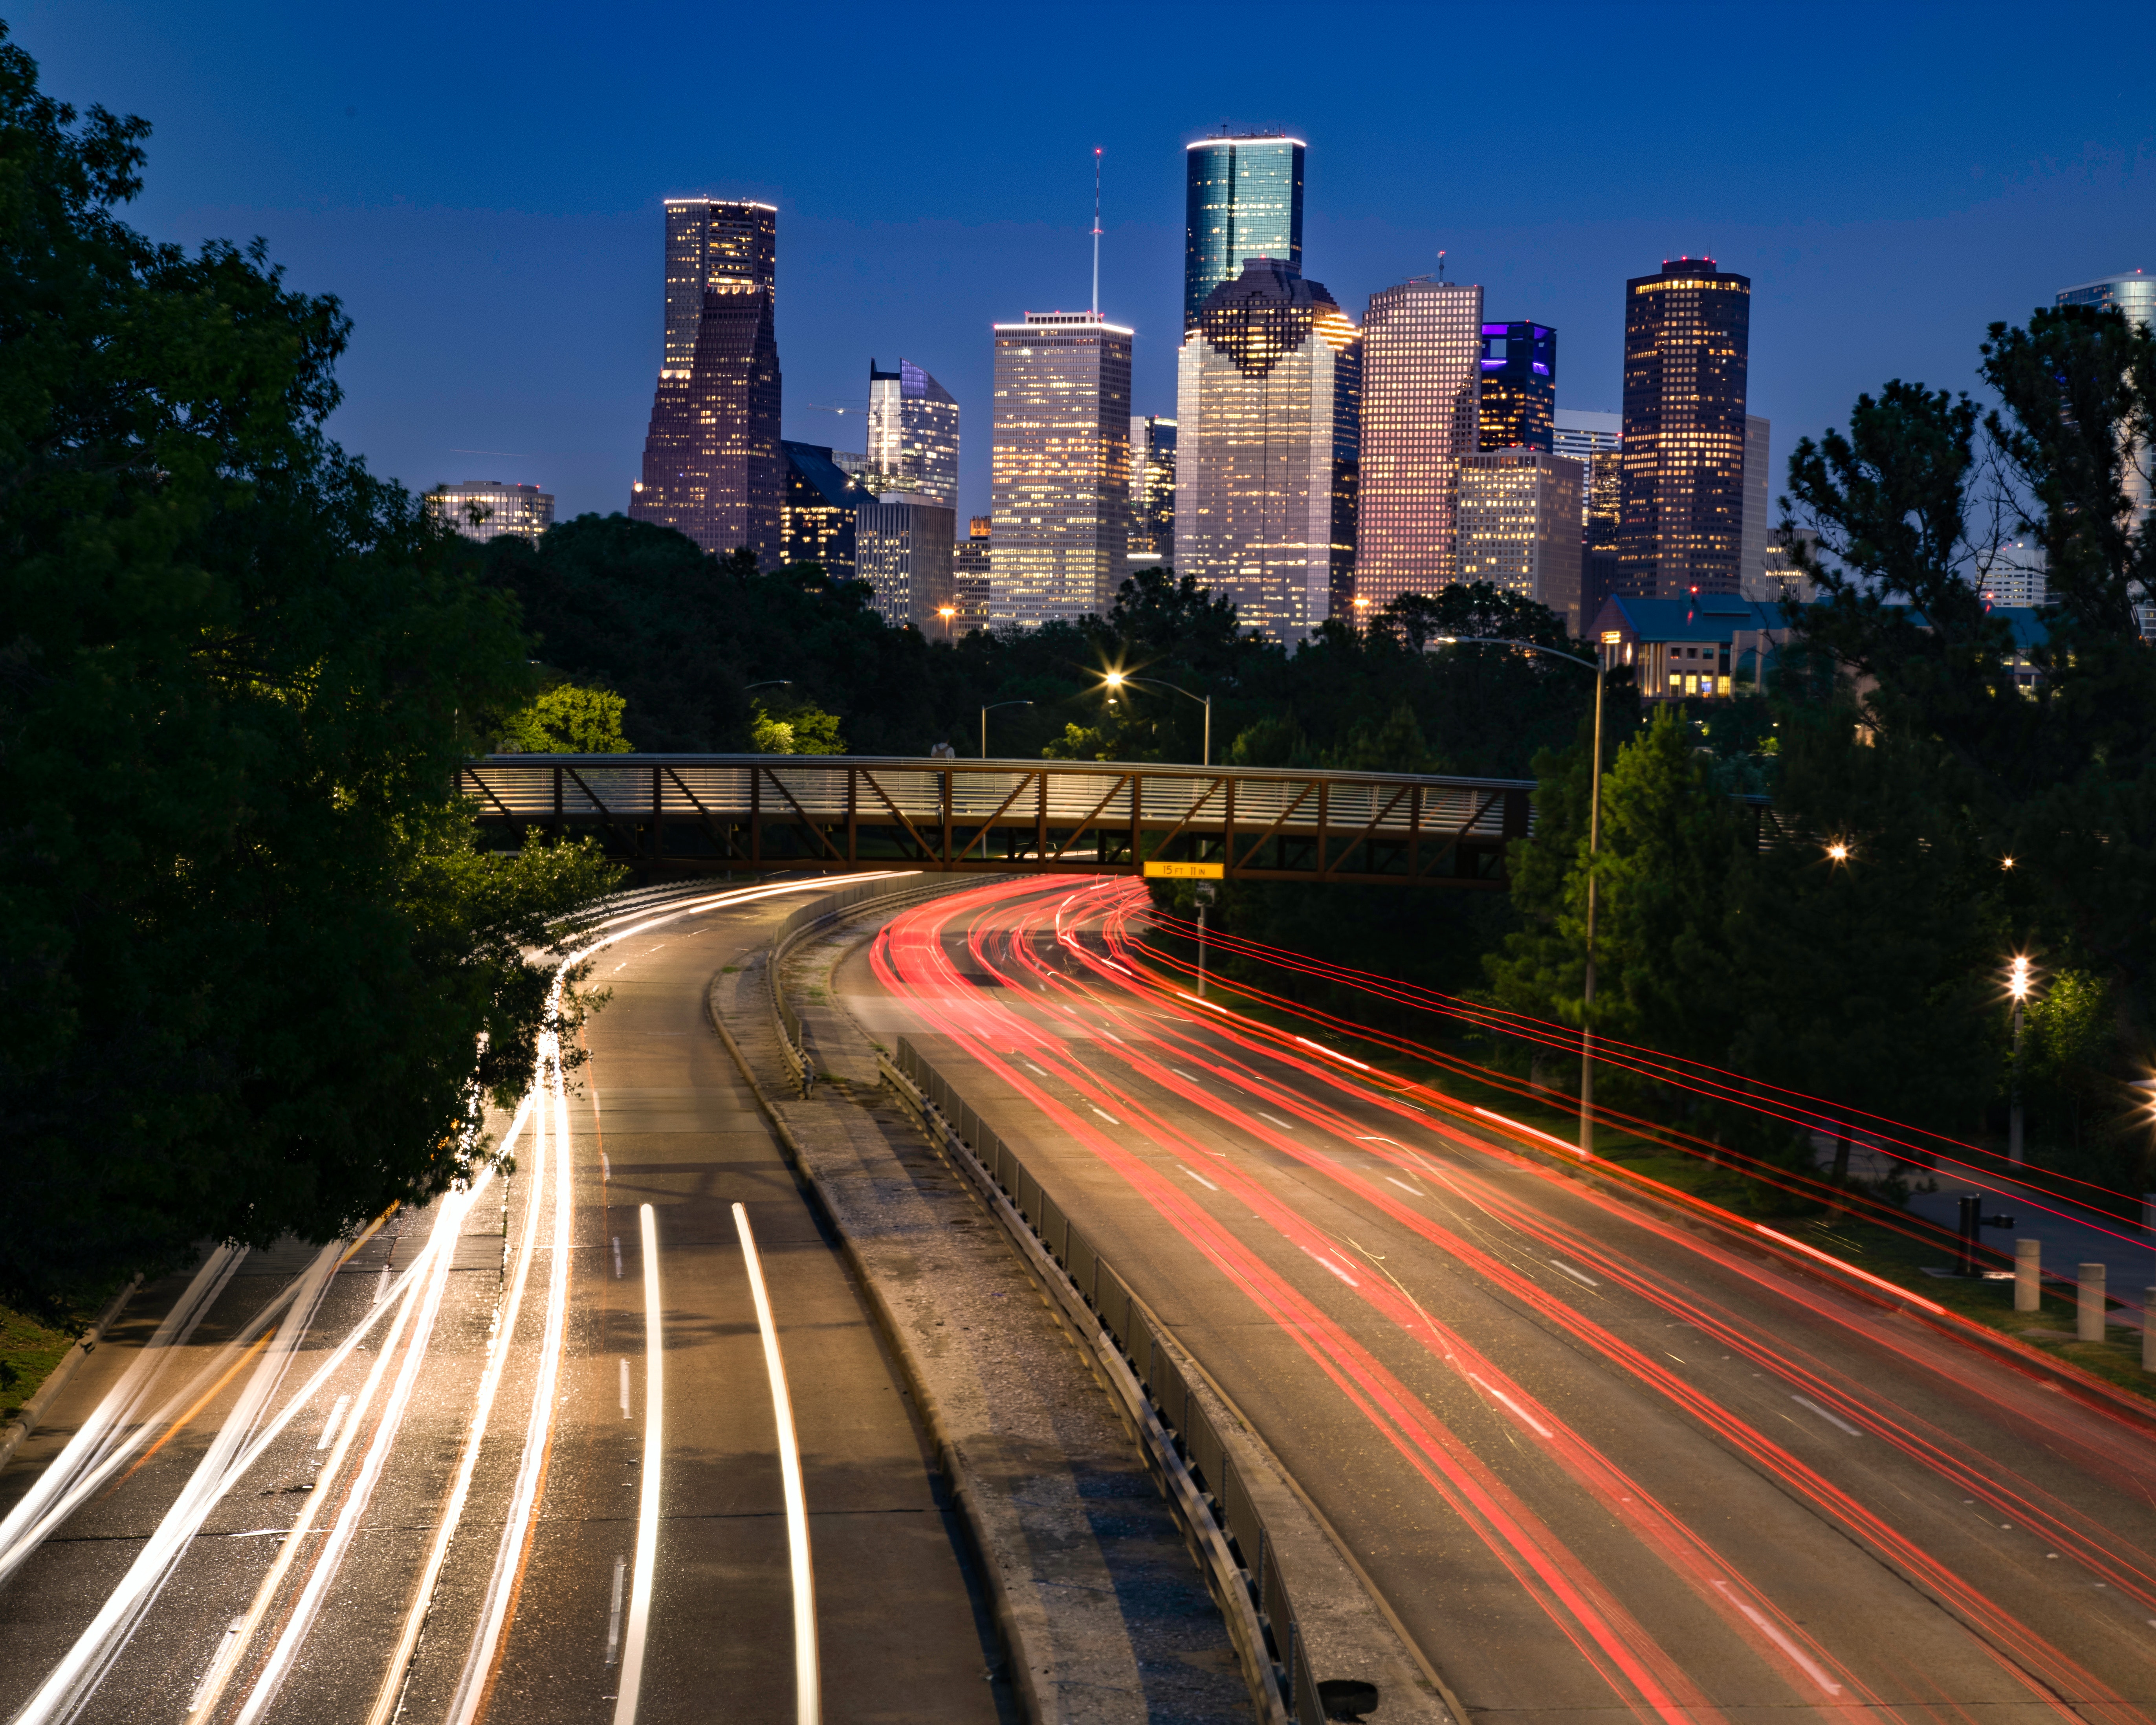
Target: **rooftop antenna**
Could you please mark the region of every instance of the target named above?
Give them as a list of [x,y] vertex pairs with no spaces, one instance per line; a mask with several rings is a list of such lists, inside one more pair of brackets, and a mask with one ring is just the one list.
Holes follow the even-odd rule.
[[1100,246],[1101,234],[1101,149],[1096,146],[1096,206],[1093,228],[1092,313],[1096,319],[1099,314],[1098,300]]
[[1437,279],[1440,285],[1444,280],[1445,263],[1446,254],[1444,249],[1440,249],[1438,254],[1438,264]]

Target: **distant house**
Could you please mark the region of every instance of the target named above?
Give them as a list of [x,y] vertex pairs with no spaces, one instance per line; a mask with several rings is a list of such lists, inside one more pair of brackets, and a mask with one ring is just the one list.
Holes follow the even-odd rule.
[[[1593,631],[1604,665],[1630,665],[1642,698],[1653,701],[1722,699],[1758,690],[1761,674],[1789,636],[1784,604],[1749,600],[1732,595],[1704,595],[1678,600],[1612,596],[1603,603]],[[2018,686],[2032,688],[2038,677],[2030,655],[2048,637],[2040,613],[2031,608],[1993,606],[1991,614],[2007,622],[2014,635],[2011,669]]]

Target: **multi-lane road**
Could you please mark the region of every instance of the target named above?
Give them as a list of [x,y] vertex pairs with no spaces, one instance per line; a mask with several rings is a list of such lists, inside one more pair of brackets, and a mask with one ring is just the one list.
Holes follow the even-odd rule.
[[840,977],[854,1007],[882,1035],[904,1031],[1005,1141],[1251,1422],[1350,1549],[1428,1665],[1471,1714],[1560,1721],[1873,1716],[1915,1720],[2146,1719],[2156,1715],[2156,1446],[2148,1430],[1879,1305],[1859,1301],[1716,1230],[1688,1226],[1557,1172],[1491,1121],[1360,1068],[1338,1051],[1190,998],[1175,978],[1151,974],[1123,942],[1143,895],[1127,882],[1004,884],[909,911]]
[[590,1062],[566,1085],[550,1068],[506,1132],[515,1172],[327,1248],[212,1253],[196,1274],[145,1292],[0,1481],[0,1716],[30,1721],[617,1721],[844,1719],[993,1721],[1010,1712],[985,1612],[902,1384],[844,1266],[704,1015],[711,978],[758,946],[801,882],[647,911],[608,927],[593,977],[613,998],[588,1029]]

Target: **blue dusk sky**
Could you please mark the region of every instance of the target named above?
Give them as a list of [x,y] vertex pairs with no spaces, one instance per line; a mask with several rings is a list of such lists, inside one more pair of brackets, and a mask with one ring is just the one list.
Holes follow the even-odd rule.
[[778,331],[789,438],[859,449],[870,358],[924,364],[963,405],[963,511],[988,510],[992,322],[1087,302],[1093,149],[1106,152],[1102,310],[1136,328],[1135,410],[1173,413],[1182,264],[1183,145],[1214,128],[1285,127],[1308,141],[1304,268],[1358,319],[1371,291],[1434,269],[1485,286],[1486,314],[1556,326],[1561,406],[1617,408],[1623,280],[1703,253],[1753,280],[1750,405],[1773,420],[1777,493],[1794,438],[1842,420],[1855,394],[1897,376],[1970,388],[1983,331],[2093,276],[2156,264],[2156,110],[2146,81],[2156,27],[2141,8],[1740,4],[919,6],[241,4],[211,0],[19,0],[3,14],[55,95],[151,119],[148,183],[130,219],[159,239],[264,237],[295,286],[339,295],[357,324],[334,432],[375,469],[415,488],[472,477],[540,482],[563,516],[624,508],[638,466],[661,340],[661,198],[690,193],[758,198],[779,207]]

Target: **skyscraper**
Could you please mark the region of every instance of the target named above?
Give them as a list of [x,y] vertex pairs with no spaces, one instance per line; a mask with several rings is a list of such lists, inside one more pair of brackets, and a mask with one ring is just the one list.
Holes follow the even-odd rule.
[[838,466],[828,448],[788,441],[781,444],[787,467],[787,488],[782,509],[781,563],[814,562],[836,579],[851,579],[856,576],[856,516],[862,504],[873,500],[857,481]]
[[1130,431],[1132,470],[1132,521],[1127,558],[1133,568],[1173,565],[1178,420],[1158,415],[1132,418]]
[[1479,439],[1482,307],[1481,287],[1417,279],[1373,295],[1365,322],[1356,594],[1373,613],[1407,592],[1431,594],[1456,578],[1455,485],[1460,459],[1476,452]]
[[1129,414],[1132,331],[1091,312],[1028,313],[1021,323],[996,325],[992,469],[991,614],[994,621],[1032,626],[1107,612],[1125,573],[1130,504]]
[[1718,270],[1712,259],[1666,260],[1660,275],[1629,280],[1626,285],[1619,581],[1629,596],[1668,598],[1738,593],[1741,583],[1750,282],[1746,276]]
[[1745,444],[1739,590],[1748,593],[1765,576],[1771,506],[1770,421],[1763,417],[1747,415],[1745,421]]
[[1590,621],[1582,616],[1583,542],[1580,526],[1584,470],[1576,460],[1532,449],[1512,446],[1503,450],[1474,454],[1461,459],[1457,483],[1458,579],[1485,583],[1544,605],[1564,619],[1570,632],[1577,635]]
[[871,358],[865,456],[872,491],[905,491],[927,495],[954,511],[957,501],[959,408],[949,393],[924,369],[901,358],[896,372],[880,372]]
[[1580,462],[1586,475],[1583,502],[1584,555],[1580,627],[1590,628],[1605,598],[1617,588],[1621,485],[1622,419],[1620,413],[1560,408],[1553,414],[1553,453]]
[[1531,322],[1487,323],[1481,324],[1479,449],[1487,451],[1518,448],[1551,451],[1556,390],[1555,330]]
[[1253,134],[1205,139],[1186,146],[1186,261],[1183,323],[1186,335],[1195,327],[1207,297],[1218,285],[1237,279],[1252,258],[1270,258],[1301,270],[1305,143],[1282,134]]
[[955,515],[952,510],[921,494],[897,492],[862,504],[857,514],[856,554],[859,578],[870,586],[875,606],[886,623],[895,626],[911,622],[929,640],[955,639],[958,634],[953,562]]
[[781,381],[775,336],[775,208],[761,203],[678,198],[665,203],[665,355],[654,395],[641,479],[632,490],[631,517],[677,528],[707,551],[725,553],[745,546],[767,568],[779,562],[786,478],[780,443]]
[[1175,547],[1178,571],[1236,603],[1241,622],[1283,642],[1296,643],[1353,599],[1362,335],[1325,289],[1284,263],[1258,257],[1209,294],[1179,353]]

